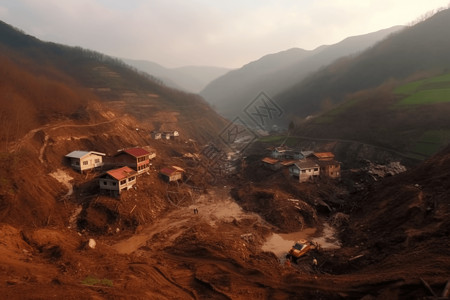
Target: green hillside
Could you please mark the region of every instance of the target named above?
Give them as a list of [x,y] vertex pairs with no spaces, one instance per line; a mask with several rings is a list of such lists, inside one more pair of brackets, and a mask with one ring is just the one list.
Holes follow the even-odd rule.
[[435,103],[450,102],[450,74],[446,74],[444,75],[435,77],[417,81],[406,84],[395,89],[395,94],[406,96],[397,105],[418,105]]
[[[351,94],[363,90],[375,88],[390,79],[402,81],[407,79],[414,75],[434,71],[439,71],[447,74],[450,69],[450,35],[447,34],[450,27],[450,9],[445,9],[426,20],[392,35],[361,54],[357,56],[344,58],[326,67],[294,85],[275,97],[279,104],[290,114],[285,116],[292,119],[318,113],[323,107],[325,102],[337,104],[343,102]],[[425,96],[429,102],[443,101],[441,95],[448,95],[448,91],[443,90],[435,92],[424,91],[420,94],[404,100],[404,104],[420,103]],[[424,82],[425,86],[433,88],[435,84],[441,85],[443,82]],[[445,76],[436,80],[445,80]]]
[[363,90],[349,96],[347,100],[325,113],[321,114],[302,124],[297,131],[298,135],[308,136],[320,138],[330,138],[360,141],[366,143],[398,151],[411,158],[421,160],[429,157],[450,143],[450,72],[402,84],[395,81],[390,81],[374,89]]

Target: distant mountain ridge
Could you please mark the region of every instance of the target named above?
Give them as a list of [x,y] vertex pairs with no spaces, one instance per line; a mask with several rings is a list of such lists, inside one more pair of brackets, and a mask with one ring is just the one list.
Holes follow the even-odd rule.
[[303,117],[319,112],[324,102],[331,104],[341,103],[347,95],[364,89],[375,88],[389,79],[402,80],[419,73],[440,70],[444,72],[450,68],[450,36],[447,31],[450,26],[450,9],[439,12],[427,20],[393,34],[357,56],[343,58],[299,81],[290,88],[279,93],[275,98],[291,115],[286,118]]
[[135,68],[158,78],[167,86],[189,92],[198,93],[211,81],[230,71],[230,69],[210,66],[189,66],[174,68],[167,68],[157,63],[151,61],[143,60],[121,59],[126,63]]
[[382,30],[372,33],[348,38],[336,44],[328,46],[322,46],[310,51],[302,49],[295,48],[273,54],[266,55],[258,60],[250,63],[237,70],[233,70],[211,82],[200,94],[202,96],[215,107],[218,112],[227,117],[231,118],[235,116],[252,100],[262,91],[267,92],[269,96],[273,96],[286,90],[293,85],[297,83],[311,73],[341,57],[358,53],[372,46],[377,42],[385,38],[389,35],[405,27],[400,26],[396,26],[391,28]]

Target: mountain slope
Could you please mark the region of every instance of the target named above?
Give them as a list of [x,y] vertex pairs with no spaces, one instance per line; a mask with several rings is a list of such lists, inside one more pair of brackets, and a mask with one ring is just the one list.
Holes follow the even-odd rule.
[[430,75],[425,79],[410,82],[405,84],[392,80],[385,84],[373,89],[362,90],[346,97],[347,100],[326,112],[302,122],[296,130],[296,134],[306,136],[319,138],[349,140],[357,141],[392,149],[402,153],[407,157],[414,159],[422,160],[429,157],[450,143],[450,98],[448,94],[450,87],[450,78],[448,73],[444,75]]
[[217,79],[210,83],[200,94],[210,103],[223,115],[229,117],[235,117],[250,102],[262,91],[263,91],[273,96],[287,89],[294,84],[300,81],[308,74],[332,62],[340,57],[360,52],[371,46],[393,32],[400,30],[402,27],[398,26],[368,34],[347,38],[339,43],[329,46],[322,46],[312,51],[300,49],[291,49],[279,53],[267,55],[256,61],[250,63],[237,70],[232,71]]
[[229,71],[229,69],[217,67],[203,66],[190,66],[175,68],[167,68],[151,61],[139,60],[123,59],[124,62],[136,68],[141,71],[145,72],[162,80],[164,84],[170,87],[180,89],[188,92],[197,93],[201,91],[208,83]]
[[391,36],[356,57],[342,59],[315,73],[275,97],[284,108],[291,113],[290,118],[296,116],[305,117],[319,111],[325,102],[334,103],[342,101],[346,95],[360,90],[376,87],[391,78],[404,79],[420,72],[425,72],[436,69],[443,71],[450,67],[450,60],[448,53],[450,46],[450,39],[448,33],[448,29],[450,25],[450,10],[444,10],[425,21]]
[[[186,93],[166,87],[153,77],[137,72],[119,60],[88,50],[39,41],[35,38],[24,34],[4,23],[0,23],[0,46],[12,62],[32,74],[36,73],[42,78],[59,81],[67,85],[66,90],[77,85],[92,97],[104,102],[108,102],[108,106],[128,113],[147,124],[151,128],[169,127],[174,129],[178,127],[185,136],[205,141],[215,137],[216,133],[224,127],[225,121],[212,110],[206,102],[196,95]],[[66,95],[52,100],[65,106]],[[192,120],[202,120],[206,126],[199,126]],[[1,101],[7,101],[3,97]],[[90,98],[83,96],[79,98]],[[36,98],[36,102],[41,100]]]
[[[353,246],[353,251],[347,251],[348,257],[361,256],[357,259],[351,262],[343,260],[341,265],[335,267],[350,269],[355,276],[362,276],[367,278],[373,275],[379,283],[386,283],[385,287],[381,288],[382,284],[376,293],[371,294],[380,299],[420,299],[430,293],[421,282],[425,280],[440,295],[450,275],[450,259],[448,251],[450,244],[449,234],[450,226],[450,203],[448,195],[450,191],[450,145],[442,151],[414,169],[385,180],[369,191],[356,196],[353,203],[359,208],[353,210],[351,219],[348,226],[342,234],[345,244]],[[396,288],[392,290],[394,281]]]
[[[63,156],[74,150],[95,150],[113,155],[118,149],[134,146],[144,146],[152,144],[150,130],[179,130],[181,140],[193,139],[201,145],[216,137],[226,124],[225,120],[218,115],[198,96],[167,88],[150,77],[142,75],[119,61],[96,52],[39,41],[18,31],[6,24],[0,22],[0,62],[2,67],[0,71],[0,153],[0,221],[20,226],[43,226],[48,225],[65,226],[72,206],[62,200],[66,199],[66,187],[57,181],[59,169],[67,170]],[[191,144],[177,143],[181,152],[195,152],[195,149],[181,150]],[[163,206],[162,196],[153,198],[155,205]],[[85,177],[74,172],[70,175],[77,181]],[[93,188],[81,185],[80,190]],[[78,194],[80,201],[86,200]],[[163,150],[160,156],[165,158]]]

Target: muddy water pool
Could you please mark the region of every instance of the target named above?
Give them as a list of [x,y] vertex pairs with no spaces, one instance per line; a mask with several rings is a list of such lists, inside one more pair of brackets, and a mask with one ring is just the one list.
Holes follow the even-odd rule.
[[322,231],[318,232],[316,228],[308,228],[301,231],[285,234],[277,234],[275,233],[268,237],[265,243],[262,247],[262,250],[272,252],[278,257],[282,260],[284,260],[285,256],[289,250],[294,244],[297,240],[304,239],[309,240],[314,242],[319,243],[322,249],[327,250],[337,249],[341,247],[340,241],[337,239],[335,231],[329,224],[325,223]]

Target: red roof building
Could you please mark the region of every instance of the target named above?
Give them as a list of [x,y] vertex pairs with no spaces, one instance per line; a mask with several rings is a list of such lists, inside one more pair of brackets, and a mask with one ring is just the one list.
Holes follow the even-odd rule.
[[125,165],[136,170],[140,174],[148,171],[150,164],[150,159],[154,158],[157,155],[153,152],[150,152],[142,148],[131,148],[125,149],[120,151],[116,154],[114,159],[116,163]]
[[176,166],[173,166],[169,167],[165,167],[160,170],[160,175],[169,182],[181,180],[184,172],[185,171],[181,168]]
[[99,182],[100,189],[108,192],[116,197],[120,195],[123,191],[131,189],[136,182],[137,172],[126,166],[121,168],[110,170],[100,177]]

